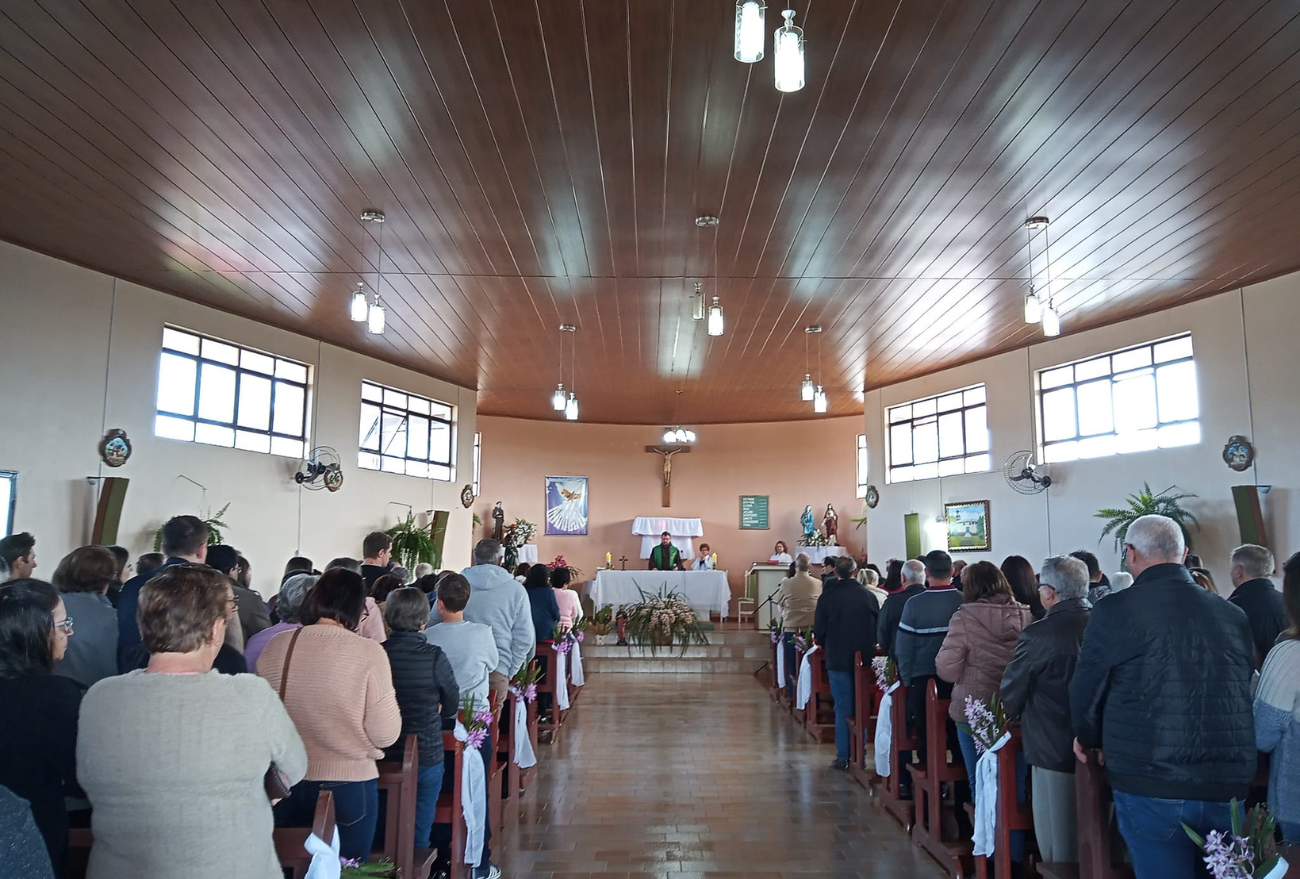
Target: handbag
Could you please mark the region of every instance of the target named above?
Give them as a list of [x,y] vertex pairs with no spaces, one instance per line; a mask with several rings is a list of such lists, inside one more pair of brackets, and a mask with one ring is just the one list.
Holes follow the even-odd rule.
[[[291,793],[291,788],[285,776],[278,768],[273,761],[264,775],[264,788],[268,799],[273,801],[287,798]],[[279,696],[283,704],[285,693],[285,688],[290,661],[298,638],[302,629],[295,630],[291,638],[283,666],[279,688]]]

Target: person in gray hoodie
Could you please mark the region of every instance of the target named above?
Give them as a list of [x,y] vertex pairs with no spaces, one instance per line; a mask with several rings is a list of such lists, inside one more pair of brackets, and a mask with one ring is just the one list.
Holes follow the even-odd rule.
[[[464,620],[486,625],[491,628],[498,649],[499,661],[496,671],[489,674],[489,688],[498,694],[499,704],[504,701],[510,679],[536,652],[536,639],[529,601],[525,589],[500,563],[504,557],[504,548],[498,540],[487,538],[477,542],[474,551],[474,565],[461,571],[471,587],[471,598],[465,610]],[[442,621],[436,603],[429,616],[430,628]]]

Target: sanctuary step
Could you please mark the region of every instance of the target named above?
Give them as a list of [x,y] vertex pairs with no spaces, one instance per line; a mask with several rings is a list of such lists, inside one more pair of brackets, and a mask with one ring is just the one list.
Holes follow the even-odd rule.
[[768,659],[771,651],[769,635],[765,632],[734,630],[709,631],[709,645],[689,647],[683,654],[680,650],[659,649],[653,654],[647,649],[615,645],[613,635],[604,646],[596,645],[590,637],[581,647],[585,673],[716,673],[753,675]]

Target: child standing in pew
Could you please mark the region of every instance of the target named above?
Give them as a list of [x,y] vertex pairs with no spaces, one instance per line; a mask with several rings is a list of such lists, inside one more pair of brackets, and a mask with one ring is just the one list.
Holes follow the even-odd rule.
[[406,735],[415,734],[418,740],[419,762],[415,820],[415,844],[418,849],[428,847],[437,801],[442,790],[445,767],[442,730],[445,725],[454,725],[461,696],[451,664],[441,648],[427,641],[424,635],[428,616],[428,602],[424,593],[416,587],[403,587],[388,593],[385,603],[385,620],[391,632],[383,647],[389,658],[394,687],[402,717],[402,733],[397,742],[385,751],[385,760],[401,762]]
[[[440,648],[450,663],[460,694],[473,696],[477,707],[489,704],[489,673],[496,669],[500,660],[494,636],[490,626],[464,621],[464,611],[470,599],[470,584],[464,576],[453,573],[445,576],[437,586],[436,615],[441,621],[429,627],[424,636],[429,643]],[[501,871],[491,863],[489,846],[491,830],[485,799],[484,843],[480,861],[474,872],[474,879],[499,879]],[[435,873],[450,866],[449,855],[451,836],[451,825],[433,824],[432,829],[432,844],[438,851],[438,864]],[[490,777],[494,730],[489,729],[489,735],[479,750],[487,773]],[[443,790],[451,790],[456,780],[448,771],[443,778]],[[456,708],[452,708],[450,723],[444,715],[444,729],[454,728]]]

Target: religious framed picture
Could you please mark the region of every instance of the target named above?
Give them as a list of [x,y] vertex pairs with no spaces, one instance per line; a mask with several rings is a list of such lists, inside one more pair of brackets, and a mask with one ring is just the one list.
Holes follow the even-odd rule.
[[545,503],[546,511],[545,534],[549,536],[586,536],[588,532],[588,478],[584,476],[545,476]]
[[990,502],[987,500],[945,503],[945,514],[947,529],[947,548],[949,552],[966,552],[991,551],[991,533]]

